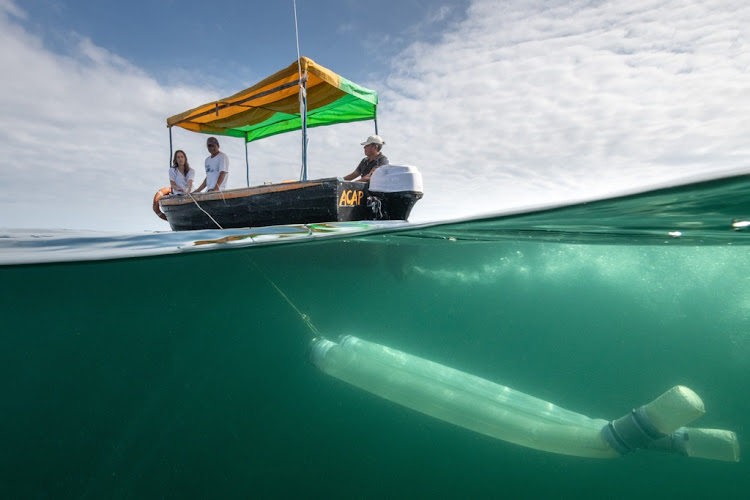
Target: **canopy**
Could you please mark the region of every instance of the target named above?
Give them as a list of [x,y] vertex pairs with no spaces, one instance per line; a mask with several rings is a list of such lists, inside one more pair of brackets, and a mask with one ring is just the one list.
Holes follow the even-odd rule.
[[306,57],[302,57],[291,65],[249,88],[229,97],[205,104],[167,119],[167,127],[177,126],[200,133],[238,137],[244,137],[247,143],[270,136],[298,129],[302,128],[299,97],[299,66],[303,75],[307,74],[307,128],[312,127],[366,120],[375,119],[378,99],[376,92],[358,85],[336,74]]

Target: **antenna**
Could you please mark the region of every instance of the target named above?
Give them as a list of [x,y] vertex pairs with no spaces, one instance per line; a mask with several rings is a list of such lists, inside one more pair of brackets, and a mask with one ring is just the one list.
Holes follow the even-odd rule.
[[297,17],[296,0],[293,1],[294,12],[295,30],[296,46],[297,50],[298,70],[301,78],[301,66],[299,61],[300,59],[300,48],[299,43],[298,26]]
[[307,180],[307,151],[308,141],[306,129],[307,129],[307,112],[306,89],[306,73],[303,78],[301,66],[301,58],[299,44],[298,26],[297,17],[296,0],[292,1],[294,6],[295,34],[297,50],[297,56],[299,80],[299,87],[300,113],[302,137],[302,142],[301,153],[302,157],[301,174],[300,176],[301,180]]

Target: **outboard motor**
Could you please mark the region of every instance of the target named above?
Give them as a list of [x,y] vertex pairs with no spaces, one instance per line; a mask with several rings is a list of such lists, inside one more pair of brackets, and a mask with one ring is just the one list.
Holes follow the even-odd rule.
[[372,208],[374,220],[407,220],[413,207],[417,201],[423,197],[423,187],[421,174],[416,167],[407,165],[392,165],[388,164],[379,167],[371,176],[369,186],[368,207]]

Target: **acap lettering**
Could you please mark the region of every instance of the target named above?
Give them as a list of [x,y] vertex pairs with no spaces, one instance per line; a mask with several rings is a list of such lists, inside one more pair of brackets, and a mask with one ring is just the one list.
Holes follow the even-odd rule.
[[355,190],[344,190],[340,198],[339,202],[339,206],[348,206],[361,205],[362,199],[364,192]]

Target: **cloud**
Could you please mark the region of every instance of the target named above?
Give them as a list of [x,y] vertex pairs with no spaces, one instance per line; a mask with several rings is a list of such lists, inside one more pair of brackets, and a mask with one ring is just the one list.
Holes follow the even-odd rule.
[[436,183],[419,208],[455,199],[456,185],[461,193],[457,198],[478,209],[490,197],[497,200],[496,208],[510,204],[605,192],[702,173],[749,166],[750,146],[744,138],[750,122],[745,110],[750,102],[750,61],[746,44],[750,11],[742,2],[714,2],[704,5],[683,6],[681,2],[642,1],[638,2],[473,2],[465,20],[434,44],[415,43],[396,60],[382,97],[383,120],[398,128],[397,137],[419,156],[413,161],[423,166],[427,185],[440,169],[454,172],[438,174],[444,182]]
[[16,5],[10,0],[0,0],[0,15],[3,15],[3,17],[13,17],[24,20],[28,18],[27,13]]
[[337,32],[342,33],[349,33],[353,32],[357,29],[355,24],[351,22],[347,22],[349,23],[344,23],[339,25],[337,28]]
[[71,51],[61,56],[46,49],[39,38],[25,31],[7,16],[24,17],[18,8],[6,2],[0,9],[0,63],[10,77],[0,82],[0,104],[4,111],[0,117],[0,137],[9,161],[0,171],[0,182],[14,194],[2,200],[4,216],[0,226],[45,226],[51,221],[55,227],[95,227],[101,229],[133,226],[133,204],[144,205],[163,182],[165,168],[156,167],[168,164],[163,144],[167,144],[166,133],[157,136],[157,132],[165,130],[165,117],[174,110],[184,109],[209,97],[205,90],[184,87],[166,90],[132,64],[80,36],[69,34]]
[[[379,131],[389,143],[384,151],[393,162],[417,165],[424,174],[426,197],[415,206],[413,221],[435,220],[601,195],[655,183],[748,168],[750,109],[750,8],[743,1],[719,0],[707,4],[649,0],[580,1],[474,0],[464,12],[435,6],[413,32],[435,31],[428,37],[405,38],[397,33],[376,41],[406,47],[394,60],[372,73],[372,81],[357,82],[380,91]],[[0,138],[8,163],[0,171],[0,183],[8,189],[0,202],[0,227],[54,227],[131,230],[168,229],[150,212],[152,193],[167,183],[169,136],[165,126],[166,117],[237,90],[184,84],[165,86],[134,63],[73,32],[52,52],[40,37],[23,28],[28,16],[14,2],[0,0],[0,63],[6,76],[0,82]],[[310,176],[341,176],[351,171],[363,154],[358,143],[373,131],[371,122],[310,130]],[[299,134],[287,134],[249,145],[251,184],[298,177],[299,170]],[[184,149],[200,176],[205,150],[203,137],[175,129],[172,140],[176,148]],[[245,185],[244,149],[240,141],[222,140],[222,148],[232,159],[231,188]]]
[[438,6],[432,11],[428,13],[427,22],[429,24],[437,23],[444,21],[449,18],[453,10],[453,7],[445,5],[441,5],[443,6]]

